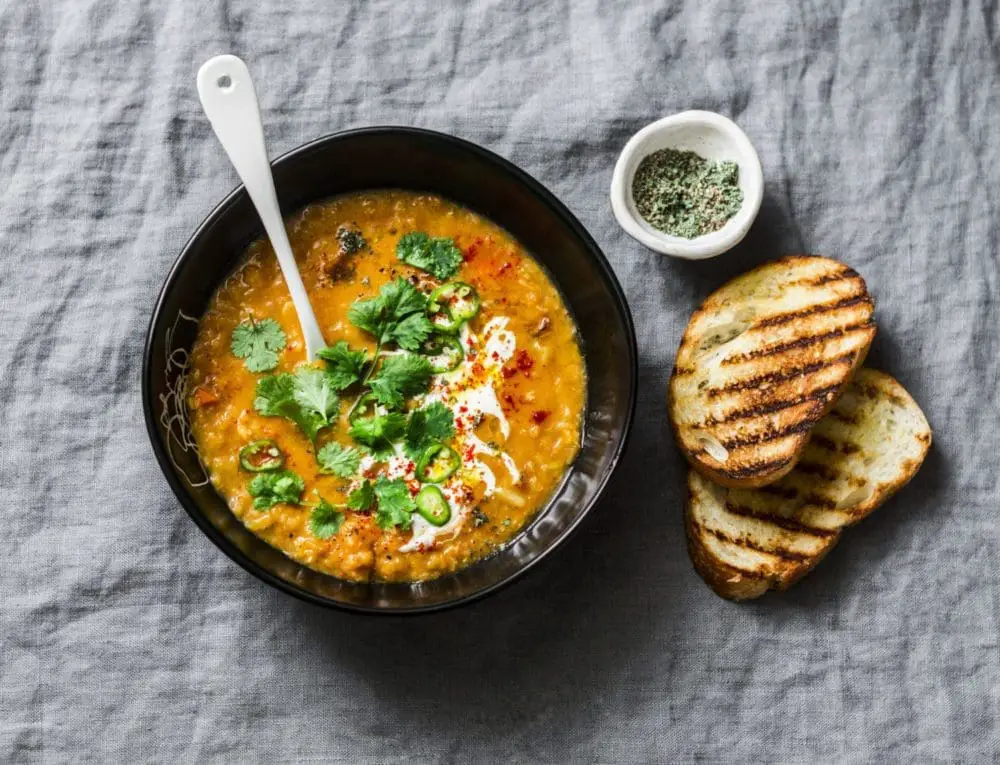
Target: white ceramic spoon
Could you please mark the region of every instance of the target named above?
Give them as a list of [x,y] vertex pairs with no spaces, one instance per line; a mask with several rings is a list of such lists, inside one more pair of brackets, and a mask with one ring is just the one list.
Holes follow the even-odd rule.
[[266,151],[258,103],[252,79],[245,63],[234,55],[221,55],[206,61],[197,74],[197,86],[203,109],[224,149],[243,183],[261,219],[276,255],[295,307],[306,346],[307,359],[314,360],[325,343],[296,264],[278,204],[272,175]]

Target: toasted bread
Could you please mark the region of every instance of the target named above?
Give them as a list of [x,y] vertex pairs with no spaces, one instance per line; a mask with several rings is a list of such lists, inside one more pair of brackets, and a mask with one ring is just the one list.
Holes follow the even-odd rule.
[[923,461],[931,443],[931,431],[923,412],[901,385],[887,374],[862,368],[832,411],[815,426],[807,447],[795,468],[776,483],[757,489],[728,489],[716,485],[695,471],[689,471],[685,518],[689,552],[698,574],[722,597],[739,600],[757,597],[770,589],[784,590],[819,563],[837,542],[843,529],[867,516],[913,477]]
[[717,483],[731,487],[759,487],[775,481],[790,471],[809,439],[810,429],[829,411],[866,356],[876,331],[873,319],[874,304],[863,279],[851,268],[834,260],[812,256],[791,256],[764,265],[734,279],[709,296],[692,316],[681,341],[669,387],[669,415],[678,444],[693,467]]

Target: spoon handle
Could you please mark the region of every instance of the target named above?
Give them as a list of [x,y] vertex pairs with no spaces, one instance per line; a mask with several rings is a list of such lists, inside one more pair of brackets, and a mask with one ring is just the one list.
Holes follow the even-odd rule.
[[299,319],[308,359],[313,360],[325,343],[298,269],[279,208],[270,166],[268,161],[256,92],[247,65],[234,55],[221,55],[206,61],[197,74],[197,86],[203,109],[242,182],[256,209],[275,252]]

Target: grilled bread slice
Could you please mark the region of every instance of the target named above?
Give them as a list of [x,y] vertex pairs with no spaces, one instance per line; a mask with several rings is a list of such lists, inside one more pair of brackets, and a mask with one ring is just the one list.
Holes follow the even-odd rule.
[[686,522],[689,552],[697,572],[721,597],[739,600],[757,597],[770,589],[785,589],[814,567],[837,542],[843,529],[863,519],[912,478],[923,461],[931,442],[931,430],[921,410],[901,385],[887,374],[869,369],[861,369],[831,412],[817,424],[797,466],[778,482],[758,489],[729,489],[717,486],[695,471],[689,471]]
[[694,313],[682,338],[670,383],[668,410],[678,444],[692,466],[717,483],[732,487],[757,487],[771,483],[790,471],[808,441],[810,430],[831,407],[866,356],[876,330],[873,318],[874,304],[863,279],[852,268],[831,259],[812,256],[790,256],[763,265],[733,280],[709,296]]

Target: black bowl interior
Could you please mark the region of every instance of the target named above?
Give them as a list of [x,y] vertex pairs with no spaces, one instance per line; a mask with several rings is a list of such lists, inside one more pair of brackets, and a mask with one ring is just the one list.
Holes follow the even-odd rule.
[[348,192],[380,188],[402,188],[434,192],[478,212],[507,229],[550,271],[578,324],[588,372],[588,396],[583,445],[577,459],[557,493],[532,524],[501,552],[454,574],[419,584],[348,583],[304,567],[257,538],[238,521],[208,482],[187,434],[182,385],[186,358],[196,333],[197,324],[216,286],[225,278],[250,242],[264,233],[247,194],[240,186],[213,211],[188,242],[167,279],[150,323],[143,376],[143,396],[148,428],[155,453],[173,490],[196,523],[221,549],[250,572],[285,591],[319,603],[363,611],[396,612],[431,610],[470,600],[508,582],[543,557],[573,530],[600,495],[620,456],[632,421],[637,374],[634,328],[622,291],[600,250],[575,217],[542,186],[507,161],[471,143],[442,134],[406,128],[371,128],[327,136],[284,155],[273,164],[276,188],[285,215],[317,200]]

